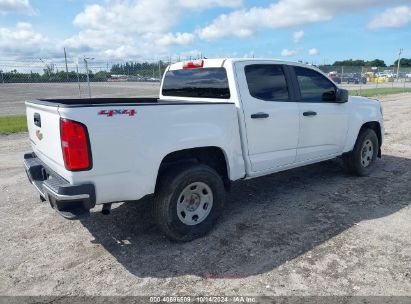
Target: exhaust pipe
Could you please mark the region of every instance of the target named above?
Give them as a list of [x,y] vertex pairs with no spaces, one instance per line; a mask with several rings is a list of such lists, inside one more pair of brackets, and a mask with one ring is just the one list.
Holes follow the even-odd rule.
[[109,215],[111,211],[111,205],[113,204],[109,203],[105,203],[107,204],[103,204],[103,205],[101,213],[104,215]]

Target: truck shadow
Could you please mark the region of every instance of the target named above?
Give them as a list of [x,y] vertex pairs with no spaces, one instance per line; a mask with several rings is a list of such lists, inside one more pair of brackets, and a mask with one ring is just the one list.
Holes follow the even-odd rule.
[[206,237],[187,243],[177,243],[169,241],[161,234],[153,223],[150,213],[150,199],[141,202],[123,204],[113,209],[110,217],[96,213],[81,222],[95,238],[95,242],[100,244],[132,274],[139,277],[172,277],[184,275],[193,275],[205,278],[241,278],[270,271],[284,263],[301,255],[348,229],[359,222],[387,216],[407,206],[411,200],[411,159],[389,156],[385,156],[377,162],[377,167],[372,176],[364,178],[353,177],[343,172],[341,160],[333,160],[280,173],[248,181],[237,182],[229,195],[224,214],[216,228]]

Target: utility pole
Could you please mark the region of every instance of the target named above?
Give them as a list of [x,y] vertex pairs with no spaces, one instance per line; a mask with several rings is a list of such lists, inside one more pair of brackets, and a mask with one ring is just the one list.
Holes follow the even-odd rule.
[[398,56],[397,69],[397,83],[399,80],[399,73],[400,67],[401,55],[403,51],[403,50],[404,49],[400,48]]
[[91,89],[89,76],[88,61],[88,60],[92,60],[95,58],[88,58],[84,57],[84,60],[86,68],[87,82],[88,84],[89,98],[91,98]]
[[66,74],[67,82],[69,81],[68,68],[67,62],[66,49],[64,48],[65,65],[66,69]]
[[46,62],[41,58],[38,59],[45,65],[48,77],[49,77],[49,81],[51,76],[50,69],[50,68]]
[[74,56],[74,62],[76,66],[77,82],[78,82],[79,98],[83,98],[81,96],[81,89],[80,82],[79,71],[78,67],[79,63],[77,55],[75,58]]

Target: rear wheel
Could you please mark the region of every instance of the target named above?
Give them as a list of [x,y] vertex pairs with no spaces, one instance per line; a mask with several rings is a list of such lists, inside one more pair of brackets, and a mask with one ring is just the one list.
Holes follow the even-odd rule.
[[370,129],[364,129],[359,135],[355,144],[353,151],[348,154],[344,156],[344,162],[346,167],[350,173],[360,176],[368,176],[372,171],[374,167],[375,161],[377,157],[379,145],[377,136],[374,130]]
[[204,165],[193,165],[183,168],[173,168],[164,173],[160,179],[155,199],[154,216],[160,229],[164,232],[166,236],[173,240],[180,241],[189,241],[202,236],[211,230],[221,213],[225,198],[225,191],[222,179],[214,169]]

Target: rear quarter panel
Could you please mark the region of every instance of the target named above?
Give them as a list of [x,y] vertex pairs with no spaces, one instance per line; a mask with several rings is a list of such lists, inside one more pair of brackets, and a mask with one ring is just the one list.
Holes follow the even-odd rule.
[[[177,103],[173,104],[112,106],[59,108],[61,117],[75,120],[83,123],[87,126],[90,138],[93,163],[93,168],[89,171],[76,172],[72,173],[72,183],[92,182],[96,185],[97,203],[103,203],[138,199],[154,192],[159,167],[164,157],[172,152],[190,148],[212,146],[220,147],[224,152],[227,159],[229,175],[232,180],[244,177],[244,164],[241,147],[237,115],[235,105],[230,103],[185,104]],[[111,116],[98,114],[103,110],[108,111],[113,109],[134,110],[135,115],[121,114]]]

